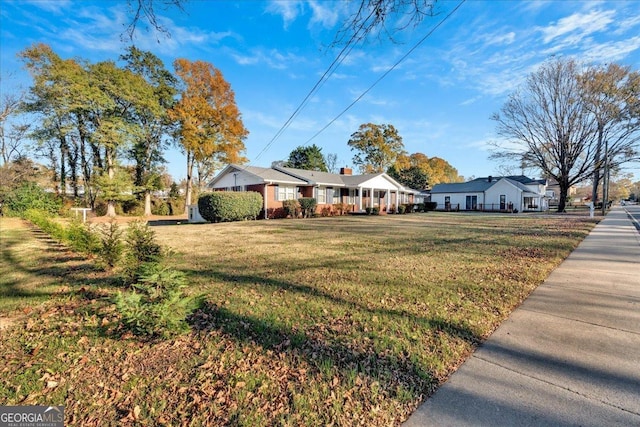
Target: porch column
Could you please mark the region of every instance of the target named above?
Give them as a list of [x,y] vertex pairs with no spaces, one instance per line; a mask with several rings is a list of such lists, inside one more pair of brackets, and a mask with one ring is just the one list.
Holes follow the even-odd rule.
[[264,186],[264,193],[263,195],[264,209],[265,215],[264,213],[265,218],[263,219],[268,219],[268,184],[265,183]]
[[358,207],[359,211],[362,211],[362,198],[363,194],[362,189],[361,187],[358,187]]
[[373,199],[374,195],[374,190],[372,187],[370,190],[370,198],[369,205],[372,209],[374,207],[374,203]]
[[390,202],[391,198],[390,194],[390,190],[387,190],[386,195],[386,203],[385,210],[388,210],[390,206]]

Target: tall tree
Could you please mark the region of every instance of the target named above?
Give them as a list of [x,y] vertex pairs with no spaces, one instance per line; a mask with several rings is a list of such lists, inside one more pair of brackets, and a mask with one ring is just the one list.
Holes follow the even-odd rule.
[[193,184],[192,180],[194,165],[207,159],[213,159],[225,163],[239,163],[247,160],[240,153],[245,150],[244,140],[248,134],[236,104],[234,92],[219,70],[209,63],[202,61],[191,61],[184,59],[179,59],[174,62],[177,76],[181,79],[183,87],[179,100],[169,112],[170,117],[178,123],[177,138],[187,157],[187,174],[186,207],[191,203]]
[[394,166],[390,167],[387,173],[395,179],[403,184],[415,189],[425,189],[430,185],[441,183],[461,182],[463,179],[458,174],[457,170],[446,161],[437,157],[430,158],[422,153],[414,153],[409,156],[399,156]]
[[378,125],[371,123],[361,124],[358,130],[352,134],[348,144],[356,153],[353,158],[354,164],[359,167],[362,173],[378,173],[386,171],[388,168],[394,165],[399,157],[406,154],[401,136],[393,125],[387,124]]
[[151,195],[152,191],[161,189],[162,185],[161,177],[162,173],[162,165],[165,161],[163,153],[167,146],[166,136],[171,124],[168,115],[168,110],[172,107],[177,90],[176,88],[177,80],[164,66],[161,60],[150,52],[142,51],[132,45],[121,58],[126,62],[125,68],[140,76],[151,86],[153,93],[153,99],[135,109],[130,118],[139,126],[140,131],[134,139],[129,155],[134,161],[135,167],[134,185],[141,191],[144,197],[144,214],[147,216],[151,215]]
[[94,98],[90,117],[93,128],[92,139],[103,152],[104,166],[102,171],[103,178],[97,181],[107,200],[107,216],[115,216],[115,204],[122,197],[126,197],[125,188],[132,189],[132,184],[125,183],[124,175],[118,171],[119,161],[125,151],[144,133],[144,129],[136,119],[136,112],[148,110],[153,112],[157,106],[157,100],[152,86],[141,76],[129,70],[117,67],[113,61],[106,61],[93,64],[89,67],[91,84],[100,90],[99,97]]
[[321,151],[322,149],[314,144],[310,146],[299,146],[290,153],[288,161],[286,163],[286,167],[309,170],[328,172],[328,169],[323,155]]
[[338,173],[338,157],[336,153],[328,153],[325,157],[325,163],[327,167],[328,172],[333,173]]
[[610,64],[606,66],[595,66],[589,68],[578,77],[587,98],[587,105],[596,120],[597,128],[597,135],[594,170],[592,178],[592,200],[597,200],[599,186],[605,165],[614,168],[633,157],[633,151],[637,151],[637,143],[640,138],[640,73],[631,71],[630,67],[624,67],[617,64]]
[[21,112],[21,107],[25,93],[19,92],[17,93],[5,93],[0,100],[0,160],[4,166],[22,155],[23,143],[30,125],[17,122],[17,119]]
[[508,158],[517,162],[525,160],[536,165],[546,176],[557,180],[560,188],[558,211],[563,212],[566,204],[568,191],[571,186],[582,181],[593,173],[596,156],[597,121],[589,111],[584,91],[578,80],[579,70],[576,61],[561,58],[549,61],[529,76],[521,90],[512,94],[499,113],[494,114],[491,118],[497,122],[497,133],[506,139],[510,145],[498,145],[491,157],[496,158]]

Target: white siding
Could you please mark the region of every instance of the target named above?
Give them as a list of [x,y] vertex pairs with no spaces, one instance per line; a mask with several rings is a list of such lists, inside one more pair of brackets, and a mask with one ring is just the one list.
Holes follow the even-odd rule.
[[359,185],[363,188],[370,189],[370,188],[396,191],[399,189],[395,185],[386,179],[382,176],[376,176]]
[[513,202],[513,208],[521,212],[522,210],[522,190],[511,184],[507,180],[502,179],[486,191],[486,199],[485,204],[489,205],[493,204],[498,206],[500,202],[500,195],[506,195],[506,206]]

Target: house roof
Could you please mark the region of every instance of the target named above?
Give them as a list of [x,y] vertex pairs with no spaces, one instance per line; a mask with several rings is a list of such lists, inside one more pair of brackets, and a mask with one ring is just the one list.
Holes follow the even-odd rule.
[[451,183],[437,184],[433,186],[431,190],[431,194],[438,193],[464,193],[483,192],[495,184],[497,181],[488,182],[487,180],[482,181],[480,180],[474,180],[469,182],[461,183]]
[[537,194],[524,184],[541,184],[540,180],[534,180],[524,176],[516,176],[514,177],[492,177],[490,182],[488,178],[478,178],[468,182],[462,183],[458,183],[436,184],[431,190],[431,194],[438,193],[477,193],[486,191],[497,183],[503,180],[514,186],[525,193],[533,194]]
[[343,186],[344,184],[342,179],[343,175],[341,175],[325,172],[292,168],[274,166],[274,170],[276,170],[295,177],[303,180],[311,184],[331,185],[338,186]]
[[403,186],[391,177],[384,173],[356,175],[344,175],[325,172],[307,170],[275,166],[271,168],[231,164],[226,167],[209,183],[209,187],[214,187],[216,183],[222,179],[222,177],[230,173],[241,172],[252,175],[263,183],[286,184],[290,184],[303,186],[308,185],[316,185],[353,188],[358,187],[373,179],[380,177],[386,179],[389,183],[400,191],[411,193],[418,193],[418,191]]
[[229,173],[233,173],[234,171],[243,172],[253,175],[265,182],[282,183],[300,185],[306,184],[306,181],[294,177],[274,169],[254,166],[249,166],[233,164],[230,164],[213,179],[209,185],[209,186],[213,186],[220,178]]

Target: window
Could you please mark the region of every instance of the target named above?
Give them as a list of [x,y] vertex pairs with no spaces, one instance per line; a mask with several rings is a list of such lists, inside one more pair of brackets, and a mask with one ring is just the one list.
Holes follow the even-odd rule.
[[237,192],[241,192],[244,191],[244,186],[235,186],[231,188],[231,191]]
[[326,193],[325,188],[317,188],[317,203],[320,204],[325,204],[326,202]]
[[332,187],[328,187],[327,189],[326,187],[326,203],[330,204],[334,203],[334,194],[335,196],[334,190]]
[[288,200],[295,200],[297,191],[295,186],[283,186],[281,185],[277,187],[277,200],[281,201]]
[[355,204],[355,199],[357,194],[357,190],[355,189],[349,189],[348,199],[348,203],[351,204]]

